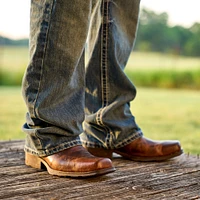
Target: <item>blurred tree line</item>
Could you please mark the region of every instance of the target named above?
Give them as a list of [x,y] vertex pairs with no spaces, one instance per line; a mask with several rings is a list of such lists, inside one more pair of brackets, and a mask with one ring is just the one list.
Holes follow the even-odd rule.
[[28,40],[28,39],[13,40],[2,36],[0,36],[0,46],[28,46],[29,41]]
[[[135,50],[142,51],[146,51],[165,52],[179,55],[192,56],[200,56],[200,23],[193,24],[190,28],[186,28],[181,26],[177,26],[171,27],[168,23],[168,14],[166,13],[157,14],[150,10],[142,9],[140,15],[140,20],[137,39],[136,42]],[[13,40],[0,36],[0,46],[10,45],[15,46],[28,46],[28,39],[17,40]]]
[[185,28],[181,26],[175,26],[171,27],[168,23],[168,14],[166,13],[157,14],[151,10],[143,9],[142,8],[140,16],[140,20],[135,49],[141,51],[145,51],[166,52],[180,55],[191,56],[200,56],[200,23],[195,23],[189,28]]

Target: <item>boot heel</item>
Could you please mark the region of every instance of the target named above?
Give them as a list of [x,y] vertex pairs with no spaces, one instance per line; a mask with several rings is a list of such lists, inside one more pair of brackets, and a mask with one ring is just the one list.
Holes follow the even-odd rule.
[[25,152],[25,164],[34,168],[41,169],[42,169],[42,164],[39,157],[35,155],[33,155],[29,153]]
[[88,152],[97,157],[102,157],[112,159],[112,156],[113,150],[100,148],[96,148],[84,147],[86,148]]

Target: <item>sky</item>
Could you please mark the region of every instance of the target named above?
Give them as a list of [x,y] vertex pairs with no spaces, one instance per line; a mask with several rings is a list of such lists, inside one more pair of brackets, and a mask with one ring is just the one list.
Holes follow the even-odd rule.
[[[7,36],[11,38],[16,39],[28,37],[29,33],[29,28],[30,0],[0,0],[1,4],[0,9],[0,35]],[[200,15],[199,11],[200,5],[200,0],[141,0],[141,8],[144,7],[151,10],[155,11],[157,13],[167,12],[169,16],[169,21],[170,25],[181,25],[187,27],[191,26],[195,22],[200,22]],[[123,0],[121,1],[127,1]]]

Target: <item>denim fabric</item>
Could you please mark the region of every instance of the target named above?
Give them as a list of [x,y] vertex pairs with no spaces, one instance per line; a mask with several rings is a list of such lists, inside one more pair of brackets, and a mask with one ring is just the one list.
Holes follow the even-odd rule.
[[[46,156],[76,145],[81,145],[81,140],[85,145],[93,147],[114,148],[119,148],[142,136],[142,132],[135,122],[135,119],[130,110],[130,102],[136,97],[136,90],[134,86],[127,77],[123,71],[134,44],[138,22],[139,0],[89,0],[85,1],[81,0],[31,0],[31,7],[30,40],[30,62],[24,76],[22,88],[23,95],[28,109],[26,120],[23,129],[27,134],[25,147],[25,151],[42,156]],[[85,48],[88,37],[89,62],[85,70]]]

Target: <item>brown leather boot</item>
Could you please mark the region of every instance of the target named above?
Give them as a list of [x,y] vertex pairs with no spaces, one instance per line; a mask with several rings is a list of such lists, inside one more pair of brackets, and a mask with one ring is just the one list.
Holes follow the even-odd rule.
[[115,169],[112,165],[112,163],[110,159],[106,158],[99,158],[92,155],[84,148],[81,146],[75,146],[49,156],[43,157],[39,157],[26,152],[25,157],[25,161],[26,165],[31,166],[31,167],[40,169],[45,166],[49,174],[60,176],[79,177],[86,177],[105,174],[108,173],[115,171]]
[[133,141],[129,144],[121,148],[110,150],[94,148],[90,148],[86,147],[87,150],[92,154],[101,157],[101,156],[105,157],[112,158],[112,153],[114,152],[128,159],[136,161],[161,161],[166,160],[180,155],[184,152],[182,151],[179,141],[155,141],[148,139],[144,137],[142,137]]

